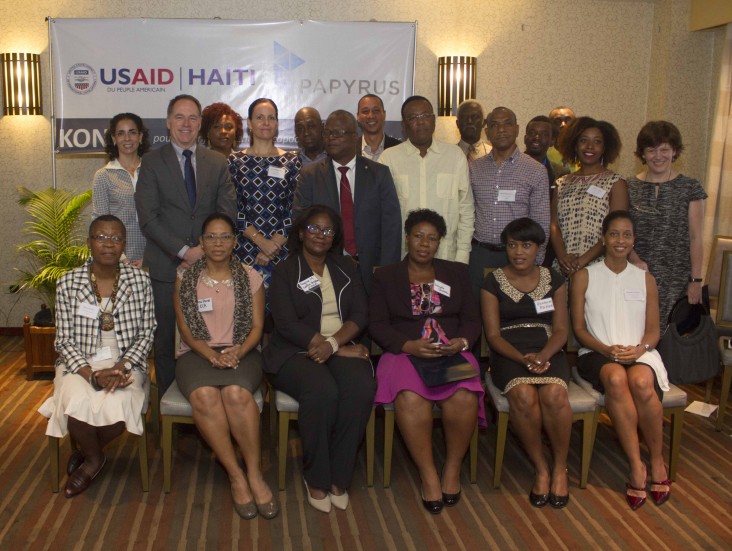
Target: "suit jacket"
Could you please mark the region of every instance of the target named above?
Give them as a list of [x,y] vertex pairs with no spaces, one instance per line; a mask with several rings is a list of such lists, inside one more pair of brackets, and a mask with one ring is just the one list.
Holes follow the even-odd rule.
[[[93,319],[80,315],[79,306],[83,303],[98,304],[89,277],[88,268],[86,264],[65,274],[58,280],[56,302],[56,330],[55,349],[60,354],[56,364],[64,364],[66,372],[74,373],[89,363],[86,358],[95,354],[101,342],[101,329],[98,319]],[[147,357],[153,342],[153,334],[156,327],[152,289],[148,274],[142,270],[120,262],[119,285],[113,309],[114,329],[120,355],[115,361],[124,358],[131,361],[135,369],[145,373],[148,369]]]
[[[410,286],[408,270],[408,260],[404,259],[399,263],[377,269],[374,274],[373,287],[369,302],[369,331],[374,341],[386,351],[396,354],[400,354],[406,341],[420,338],[426,316],[414,316],[412,312]],[[478,306],[472,294],[468,265],[462,263],[434,258],[433,263],[436,279],[450,286],[450,296],[440,295],[442,312],[431,316],[436,319],[449,339],[459,337],[466,337],[471,347],[480,336],[481,326]]]
[[190,207],[184,177],[176,154],[171,143],[149,152],[144,156],[135,193],[135,200],[140,227],[147,240],[144,257],[144,261],[152,278],[161,281],[173,282],[176,278],[176,269],[181,260],[176,256],[185,245],[197,246],[203,221],[213,212],[222,212],[236,220],[236,195],[228,169],[228,164],[224,156],[199,145],[195,151],[196,167],[197,201],[194,209]]
[[[274,331],[269,344],[263,351],[266,373],[277,373],[283,364],[295,354],[305,352],[314,335],[320,331],[323,303],[322,295],[319,287],[305,291],[297,284],[314,275],[302,254],[295,254],[278,264],[273,271],[270,287],[270,310],[274,320]],[[325,260],[332,280],[341,322],[352,321],[361,329],[365,329],[368,323],[367,299],[354,262],[349,258],[341,255],[329,254]]]
[[[354,216],[355,235],[360,266],[360,273],[368,293],[374,267],[399,262],[401,255],[402,229],[401,211],[395,187],[389,169],[385,166],[362,157],[357,157],[355,169]],[[325,204],[340,213],[339,187],[340,174],[336,180],[336,174],[330,157],[302,168],[293,205],[293,217],[297,217],[308,207],[315,204]]]
[[[402,143],[400,139],[392,137],[388,135],[384,134],[384,150],[393,147]],[[362,149],[359,145],[356,152],[357,156],[362,157]],[[359,144],[362,143],[360,137]]]

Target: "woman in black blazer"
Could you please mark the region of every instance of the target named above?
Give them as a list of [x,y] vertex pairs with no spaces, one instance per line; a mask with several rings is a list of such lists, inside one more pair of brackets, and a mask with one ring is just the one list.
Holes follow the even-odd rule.
[[347,489],[351,482],[356,460],[356,454],[372,409],[375,386],[368,350],[364,345],[352,343],[368,324],[367,299],[354,261],[341,253],[343,240],[340,217],[328,206],[314,205],[303,212],[291,229],[288,239],[289,257],[274,268],[270,289],[270,307],[274,322],[274,333],[264,353],[265,369],[270,383],[299,402],[298,417],[303,450],[304,478],[310,504],[319,511],[329,512],[332,506],[345,510],[348,505]]

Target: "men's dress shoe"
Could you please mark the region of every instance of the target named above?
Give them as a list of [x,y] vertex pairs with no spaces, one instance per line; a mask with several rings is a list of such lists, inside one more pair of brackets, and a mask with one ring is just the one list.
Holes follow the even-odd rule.
[[260,516],[266,519],[271,519],[277,516],[279,512],[279,506],[277,501],[275,497],[273,496],[272,500],[267,503],[263,504],[256,504],[256,508]]
[[312,507],[321,512],[325,513],[329,513],[331,510],[331,500],[328,493],[324,498],[318,499],[311,496],[307,482],[303,476],[303,480],[305,484],[308,502]]
[[422,496],[422,503],[425,509],[431,514],[435,515],[439,514],[442,510],[444,505],[444,501],[442,499],[438,500],[432,500],[430,501],[426,500]]
[[451,494],[443,492],[442,497],[443,502],[445,507],[452,507],[456,505],[460,501],[461,495],[461,488],[457,493]]
[[656,505],[660,506],[667,501],[670,497],[671,487],[672,481],[669,479],[663,481],[657,482],[651,482],[650,491],[652,498]]
[[346,490],[342,495],[338,495],[328,492],[328,496],[333,506],[341,510],[346,510],[349,504],[349,496]]
[[550,506],[556,509],[560,509],[566,507],[569,501],[569,494],[563,496],[559,496],[551,492],[549,492],[548,502]]
[[[645,488],[637,488],[631,485],[629,481],[626,484],[626,499],[628,503],[632,510],[636,510],[643,505],[646,501],[647,497]],[[631,491],[639,492],[643,492],[643,496],[639,496],[631,494]]]
[[67,467],[66,471],[69,476],[80,467],[83,463],[85,459],[82,453],[79,449],[74,449],[71,454],[67,463]]
[[533,507],[540,508],[544,507],[548,503],[549,499],[549,494],[535,494],[532,489],[529,495],[529,499],[530,503]]
[[73,497],[85,491],[91,483],[103,469],[106,463],[106,456],[103,456],[102,463],[97,471],[92,475],[87,474],[83,469],[77,468],[68,479],[64,493],[67,498]]

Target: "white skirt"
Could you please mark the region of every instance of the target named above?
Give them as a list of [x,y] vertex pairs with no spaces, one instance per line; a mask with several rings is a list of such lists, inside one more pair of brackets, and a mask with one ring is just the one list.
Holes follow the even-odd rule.
[[[54,381],[54,394],[41,405],[38,412],[49,419],[46,431],[46,435],[62,438],[68,433],[68,416],[93,426],[107,426],[123,421],[127,431],[136,435],[141,435],[143,431],[142,412],[146,409],[149,396],[149,386],[146,375],[135,371],[132,375],[133,382],[128,386],[113,392],[95,391],[85,378],[77,374],[64,374],[65,366],[61,364],[56,367],[56,375]],[[111,350],[111,359],[88,362],[94,371],[108,368],[113,366],[118,355],[118,350],[113,331],[102,331],[102,346],[109,346]]]

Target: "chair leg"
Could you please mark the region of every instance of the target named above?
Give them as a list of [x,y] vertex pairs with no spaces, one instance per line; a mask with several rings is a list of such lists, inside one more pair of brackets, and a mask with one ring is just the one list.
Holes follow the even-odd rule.
[[725,412],[730,390],[730,386],[732,382],[732,365],[724,365],[723,369],[722,384],[720,391],[719,407],[717,411],[717,421],[715,427],[717,431],[721,431],[724,423]]
[[272,441],[276,440],[277,428],[277,415],[275,391],[268,383],[269,416],[270,424],[270,436]]
[[509,416],[508,412],[498,412],[498,416],[496,445],[494,469],[493,487],[496,489],[500,488],[501,482],[502,465],[504,457]]
[[706,403],[710,403],[711,402],[711,398],[714,381],[716,377],[711,377],[713,378],[708,379],[706,383],[705,401]]
[[290,413],[286,412],[279,412],[278,466],[278,476],[279,490],[282,491],[285,489],[286,468],[287,455],[288,451],[287,448],[290,417]]
[[470,480],[471,484],[475,484],[477,481],[478,450],[478,441],[479,433],[477,421],[473,434],[471,438],[470,447]]
[[676,473],[681,441],[683,427],[684,413],[684,407],[680,407],[670,409],[669,412],[671,420],[670,432],[669,477],[672,481],[676,481]]
[[372,407],[371,414],[366,429],[366,452],[367,474],[367,487],[373,487],[374,471],[374,458],[375,436],[375,408]]
[[156,447],[160,444],[160,420],[159,397],[159,390],[156,383],[151,382],[150,387],[150,399],[149,397],[150,418],[154,440],[153,439],[154,447]]
[[384,424],[384,469],[383,482],[384,488],[390,487],[391,468],[392,460],[393,444],[395,417],[395,413],[393,409],[389,410],[385,409]]
[[142,487],[143,492],[149,492],[149,470],[148,463],[147,440],[147,433],[145,429],[145,416],[143,413],[143,429],[142,433],[138,438],[138,450],[139,456]]
[[48,436],[49,464],[49,468],[51,483],[51,488],[53,493],[59,493],[59,440],[61,439],[52,436]]
[[164,415],[162,418],[162,442],[163,462],[164,476],[163,489],[165,493],[169,493],[171,488],[172,451],[172,429],[173,421],[170,416]]
[[583,426],[581,468],[580,488],[584,489],[587,485],[590,465],[594,447],[594,438],[599,417],[599,407],[596,407],[594,411],[580,415]]

